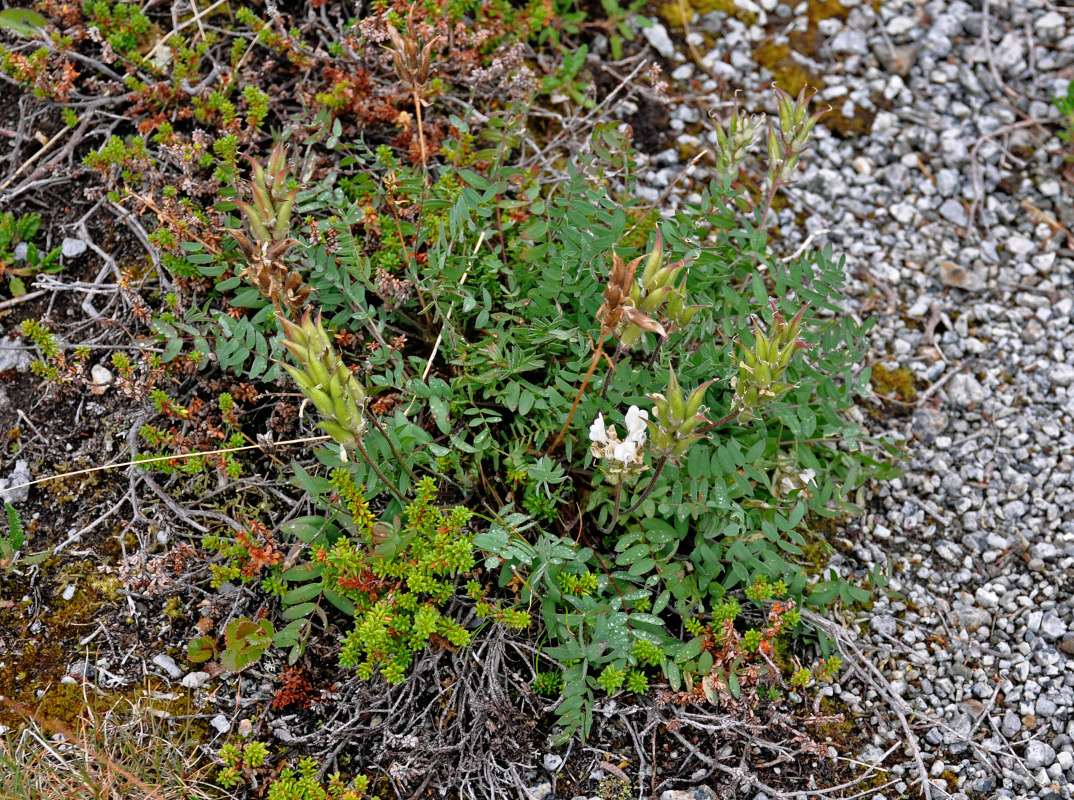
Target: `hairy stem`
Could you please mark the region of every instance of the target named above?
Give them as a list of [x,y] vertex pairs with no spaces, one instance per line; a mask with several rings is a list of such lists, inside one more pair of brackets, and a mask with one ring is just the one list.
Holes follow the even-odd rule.
[[397,498],[405,505],[409,502],[404,494],[391,482],[388,479],[370,456],[360,438],[356,443],[358,451],[377,476]]
[[384,429],[373,413],[366,409],[366,415],[374,426],[387,442],[396,460],[399,464],[404,469],[415,484],[419,481],[416,474],[411,468],[397,448],[394,442]]
[[613,515],[611,521],[606,529],[598,527],[598,529],[602,535],[606,535],[613,531],[617,523],[619,518],[623,491],[622,486],[622,481],[616,485],[616,488]]
[[641,495],[634,504],[633,504],[623,513],[630,514],[637,510],[653,491],[657,480],[660,476],[664,467],[668,461],[667,456],[662,456],[655,465],[653,473],[648,484]]
[[550,455],[559,445],[569,427],[579,403],[587,385],[593,374],[603,352],[603,343],[605,336],[603,329],[599,337],[593,359],[580,387],[569,413],[566,421],[554,440],[545,453]]
[[413,89],[413,96],[415,104],[416,114],[416,122],[418,130],[422,167],[427,169],[427,155],[426,146],[423,129],[422,112],[422,102],[416,85]]

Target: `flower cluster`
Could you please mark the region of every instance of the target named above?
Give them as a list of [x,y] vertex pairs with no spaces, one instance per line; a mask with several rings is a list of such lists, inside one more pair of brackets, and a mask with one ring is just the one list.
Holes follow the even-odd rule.
[[284,336],[281,341],[299,367],[283,365],[309,400],[313,403],[324,419],[318,425],[345,449],[354,449],[365,431],[363,415],[366,397],[364,391],[340,357],[318,317],[315,321],[306,311],[298,325],[279,317]]
[[291,222],[292,210],[297,194],[297,188],[291,187],[290,168],[283,143],[278,143],[271,153],[266,169],[254,159],[250,159],[253,180],[249,184],[254,203],[235,201],[244,215],[248,226],[249,236],[239,231],[229,231],[248,260],[248,266],[242,272],[278,310],[284,305],[296,316],[306,305],[312,289],[303,282],[299,273],[288,268],[283,259],[289,249],[296,241],[291,235]]
[[755,321],[755,343],[752,349],[741,343],[742,359],[739,363],[739,374],[733,381],[735,392],[734,406],[741,422],[752,419],[760,408],[792,389],[794,385],[783,382],[782,378],[795,352],[802,349],[808,349],[811,345],[800,341],[801,322],[805,306],[788,322],[779,311],[776,302],[772,300],[773,323],[767,335]]
[[676,465],[692,443],[707,437],[702,433],[697,433],[699,426],[710,421],[705,416],[705,409],[702,404],[706,390],[712,381],[702,384],[685,397],[672,368],[669,372],[669,379],[666,394],[654,393],[649,396],[654,402],[653,416],[655,420],[650,425],[653,430],[652,450],[654,458],[666,458]]
[[621,441],[614,428],[606,426],[603,413],[599,413],[590,428],[590,451],[595,459],[603,460],[611,475],[616,478],[612,483],[618,483],[627,470],[639,471],[644,453],[645,439],[648,432],[649,412],[631,405],[626,412],[626,438]]
[[[692,259],[686,259],[664,266],[662,236],[658,230],[655,247],[648,256],[639,256],[627,264],[613,251],[613,265],[604,294],[605,300],[598,312],[598,318],[605,333],[617,337],[621,348],[628,350],[637,345],[645,331],[651,331],[666,339],[669,328],[684,328],[701,307],[686,305],[684,270]],[[640,280],[636,280],[637,269],[644,260],[645,264]]]

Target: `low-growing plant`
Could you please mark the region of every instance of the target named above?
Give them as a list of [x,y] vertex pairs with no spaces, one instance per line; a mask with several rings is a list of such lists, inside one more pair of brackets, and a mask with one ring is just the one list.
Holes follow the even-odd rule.
[[58,385],[70,383],[83,375],[89,358],[89,350],[81,345],[73,349],[74,358],[69,361],[55,334],[48,326],[36,320],[30,319],[23,322],[20,327],[21,334],[28,338],[37,348],[42,358],[32,361],[30,367],[32,372],[49,383]]
[[1053,102],[1056,107],[1063,116],[1063,120],[1064,130],[1059,132],[1059,138],[1066,142],[1074,142],[1074,81],[1069,81],[1066,96],[1058,95],[1053,98]]
[[197,637],[188,644],[187,657],[192,663],[202,663],[218,657],[221,666],[233,672],[239,672],[259,660],[273,643],[275,633],[272,623],[267,619],[256,622],[244,616],[231,621],[225,629],[223,649],[218,648],[216,641],[212,636]]
[[[701,200],[662,223],[646,248],[624,207],[580,169],[544,191],[526,172],[506,167],[509,124],[479,172],[467,167],[430,185],[382,151],[365,154],[383,181],[356,180],[358,200],[344,204],[330,187],[273,195],[286,172],[277,149],[266,172],[253,171],[256,206],[244,210],[253,238],[237,237],[251,266],[265,324],[275,318],[293,366],[286,366],[335,444],[321,459],[336,469],[329,484],[350,506],[349,519],[336,516],[295,527],[317,556],[280,579],[306,585],[283,592],[288,625],[276,635],[296,660],[323,610],[320,600],[356,614],[356,626],[345,636],[341,661],[369,677],[378,666],[390,681],[401,680],[413,654],[437,635],[454,648],[470,637],[438,611],[453,591],[439,576],[465,574],[473,565],[472,546],[488,551],[502,587],[524,576],[520,600],[539,606],[553,657],[563,661],[563,701],[557,709],[567,733],[588,731],[593,695],[667,679],[672,691],[699,691],[702,677],[733,696],[774,631],[795,626],[783,619],[737,634],[728,594],[766,580],[786,587],[782,608],[859,600],[884,579],[878,571],[859,587],[840,577],[818,582],[801,561],[805,520],[854,512],[851,496],[869,476],[883,473],[870,441],[841,415],[869,376],[855,372],[861,330],[837,314],[842,271],[826,251],[782,262],[770,255],[763,227],[777,192],[789,183],[815,124],[804,99],[779,95],[780,121],[769,124],[769,170],[759,186],[741,176],[744,155],[761,135],[762,122],[740,120],[727,139],[726,179],[701,191]],[[449,466],[458,485],[480,489],[493,525],[470,540],[452,514],[437,525],[455,531],[458,558],[435,567],[425,560],[436,535],[420,526],[376,528],[356,487],[389,488],[401,504],[406,486],[420,486],[419,505],[429,508],[434,484],[417,473]],[[578,156],[583,168],[599,174],[605,163],[630,164],[625,141],[604,128],[593,134],[594,154]],[[368,332],[380,357],[368,361],[369,389],[352,374],[339,347]],[[286,224],[292,201],[300,213],[327,213],[335,251]],[[393,422],[385,427],[369,409],[371,393],[386,389],[402,396]],[[404,359],[386,343],[392,329],[433,344],[431,352]],[[285,319],[297,310],[278,286],[319,300],[323,318]],[[443,438],[416,448],[399,446],[401,430],[422,441],[408,415],[416,413]],[[473,167],[462,121],[450,152]],[[374,272],[360,239],[393,256]],[[717,659],[706,640],[728,642],[734,657]],[[303,472],[298,482],[320,498],[328,489]],[[413,295],[384,291],[388,279],[413,286]],[[503,618],[480,585],[469,594]],[[626,416],[622,438],[609,423],[618,409]],[[516,491],[525,516],[502,500]],[[580,541],[562,535],[580,522]]]
[[[40,273],[52,273],[61,270],[64,266],[58,261],[63,247],[57,247],[43,255],[32,241],[40,227],[41,219],[39,214],[29,213],[17,218],[10,212],[4,212],[0,217],[0,276],[8,275],[8,289],[14,298],[26,294],[26,286],[23,278]],[[24,245],[25,252],[22,258],[26,266],[17,266],[15,251],[20,243]]]
[[[285,765],[278,775],[268,780],[264,797],[268,800],[359,800],[368,796],[369,778],[360,774],[348,783],[343,780],[338,772],[328,777],[326,783],[319,778],[320,769],[318,763],[307,756],[299,761],[297,770]],[[219,756],[224,763],[216,778],[219,784],[230,788],[242,783],[243,779],[261,766],[267,753],[263,745],[257,742],[251,742],[241,749],[233,745],[224,745]]]
[[[283,595],[284,606],[295,606],[291,613],[308,615],[314,609],[310,601],[324,593],[332,603],[345,609],[355,618],[354,627],[343,636],[340,665],[357,668],[358,676],[369,678],[378,667],[389,683],[401,682],[414,654],[432,644],[442,647],[463,647],[470,641],[471,633],[441,612],[454,593],[454,577],[467,574],[475,565],[472,536],[466,529],[472,513],[461,507],[446,513],[435,506],[436,486],[430,477],[419,480],[415,501],[405,509],[406,523],[401,529],[375,522],[362,492],[346,469],[338,468],[332,474],[332,483],[346,509],[353,535],[337,537],[332,544],[316,545],[307,574],[314,580]],[[523,628],[530,622],[527,615],[507,619]],[[284,573],[285,580],[300,577],[303,573]],[[306,536],[317,523],[307,523]],[[487,607],[486,615],[493,616],[493,608]],[[292,533],[302,533],[292,524]]]

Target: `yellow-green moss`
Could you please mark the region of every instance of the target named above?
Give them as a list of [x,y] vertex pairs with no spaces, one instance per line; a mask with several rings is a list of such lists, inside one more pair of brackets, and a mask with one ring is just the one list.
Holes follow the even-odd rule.
[[913,372],[906,368],[898,368],[890,370],[880,363],[872,367],[871,383],[875,392],[886,397],[892,397],[907,402],[914,402],[918,396]]
[[787,44],[777,44],[769,41],[758,46],[753,53],[753,60],[759,65],[767,69],[772,73],[774,83],[786,92],[796,96],[804,88],[809,92],[819,91],[824,88],[823,78],[815,74],[794,59],[791,46]]
[[738,8],[732,0],[680,0],[670,0],[658,7],[657,13],[665,22],[675,27],[682,27],[692,21],[695,15],[703,15],[714,12],[721,12],[748,25],[756,24],[757,15]]

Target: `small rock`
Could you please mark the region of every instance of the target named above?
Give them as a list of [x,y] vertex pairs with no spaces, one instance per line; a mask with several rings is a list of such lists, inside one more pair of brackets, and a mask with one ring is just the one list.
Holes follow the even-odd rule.
[[152,663],[164,670],[172,679],[179,679],[184,676],[184,672],[168,654],[159,654],[153,658]]
[[[26,501],[29,496],[29,486],[23,486],[33,480],[28,468],[28,462],[23,460],[17,460],[13,470],[8,478],[0,478],[0,489],[2,500],[13,505],[18,505]],[[16,489],[9,489],[16,486],[21,487]]]
[[718,800],[718,796],[714,790],[707,786],[703,785],[692,789],[684,790],[666,790],[661,795],[661,800]]
[[222,713],[216,715],[209,723],[221,734],[227,733],[230,729],[231,725],[227,717]]
[[965,227],[969,220],[968,213],[961,202],[953,198],[949,198],[940,206],[939,211],[940,216],[952,223],[960,227]]
[[1025,54],[1024,45],[1025,36],[1023,31],[1011,31],[1005,35],[997,45],[993,47],[993,59],[997,67],[1004,70],[1011,70],[1022,63]]
[[991,614],[986,610],[973,606],[964,606],[959,608],[955,608],[953,612],[955,619],[962,628],[971,633],[980,629],[991,625]]
[[959,187],[960,181],[959,174],[954,170],[947,168],[941,168],[936,174],[937,190],[942,197],[950,197],[956,193]]
[[1074,655],[1074,634],[1066,636],[1058,646],[1059,650],[1068,655]]
[[1047,719],[1055,715],[1058,709],[1058,705],[1047,695],[1041,695],[1036,701],[1034,708],[1035,715],[1040,718]]
[[872,744],[867,744],[858,754],[858,760],[869,765],[878,765],[883,761],[884,755],[884,750],[877,746]]
[[26,242],[20,242],[14,247],[13,254],[14,258],[17,263],[26,263],[29,251],[29,244]]
[[1020,718],[1012,710],[1007,710],[1004,715],[1000,728],[1001,733],[1007,738],[1010,739],[1017,735],[1020,731],[1022,726]]
[[964,408],[973,404],[982,403],[987,396],[986,391],[974,375],[966,373],[960,373],[952,378],[948,384],[947,393],[948,399],[953,405]]
[[905,15],[900,15],[892,18],[886,25],[886,32],[891,36],[900,36],[910,32],[917,28],[919,24],[918,20],[914,17]]
[[96,364],[91,369],[91,377],[95,385],[100,385],[105,386],[109,385],[113,382],[114,378],[110,370],[109,370],[101,364]]
[[655,23],[651,27],[643,29],[642,33],[653,47],[662,56],[669,59],[673,57],[676,51],[665,26],[659,23]]
[[96,673],[96,667],[86,661],[81,661],[71,664],[67,671],[67,675],[71,676],[77,680],[84,682],[94,681]]
[[1027,238],[1020,235],[1013,235],[1006,240],[1006,249],[1012,254],[1016,256],[1025,256],[1037,249],[1037,245]]
[[77,586],[73,584],[67,584],[64,589],[61,596],[62,600],[66,602],[71,600],[75,595],[77,591]]
[[1062,770],[1068,771],[1074,768],[1074,754],[1068,749],[1063,749],[1057,753],[1056,760]]
[[864,34],[856,30],[849,29],[841,32],[831,41],[831,48],[832,52],[837,53],[863,55],[868,54],[868,49],[867,40]]
[[244,738],[248,738],[252,735],[254,730],[252,721],[246,717],[239,721],[238,731],[239,735]]
[[112,373],[103,365],[97,364],[91,368],[92,385],[90,387],[90,391],[95,395],[101,395],[105,393],[114,380]]
[[1067,625],[1062,619],[1052,612],[1046,612],[1042,619],[1040,627],[1040,632],[1043,637],[1051,641],[1057,641],[1067,632]]
[[88,247],[87,243],[79,239],[65,237],[62,241],[62,254],[64,258],[71,259],[76,258],[86,252]]
[[1040,37],[1049,40],[1054,40],[1059,38],[1063,35],[1065,27],[1065,20],[1063,16],[1054,10],[1039,16],[1034,22],[1034,27]]
[[874,55],[886,71],[902,78],[907,77],[917,59],[920,49],[918,45],[898,45],[893,48],[888,47],[886,43],[881,43],[874,51]]
[[187,674],[182,678],[181,685],[187,688],[195,689],[200,688],[209,682],[211,677],[209,673],[202,671],[197,671]]
[[941,434],[948,427],[948,416],[940,410],[925,406],[915,410],[912,420],[911,429],[914,436],[923,441],[926,445],[930,445],[935,441],[935,437]]
[[885,614],[881,615],[876,615],[871,618],[869,622],[871,629],[884,636],[894,637],[897,632],[897,620],[892,615]]
[[552,753],[547,753],[543,758],[543,765],[545,770],[551,773],[554,773],[559,770],[562,765],[564,760],[563,757]]
[[1026,767],[1031,770],[1036,770],[1050,766],[1056,760],[1056,751],[1048,744],[1038,740],[1032,740],[1027,743],[1025,753]]
[[19,337],[10,336],[0,339],[0,373],[13,369],[20,373],[25,373],[30,370],[30,366],[35,360],[31,350],[22,346],[22,341]]
[[1051,382],[1057,385],[1066,387],[1074,383],[1074,366],[1064,363],[1058,363],[1051,368],[1048,372],[1048,377]]

